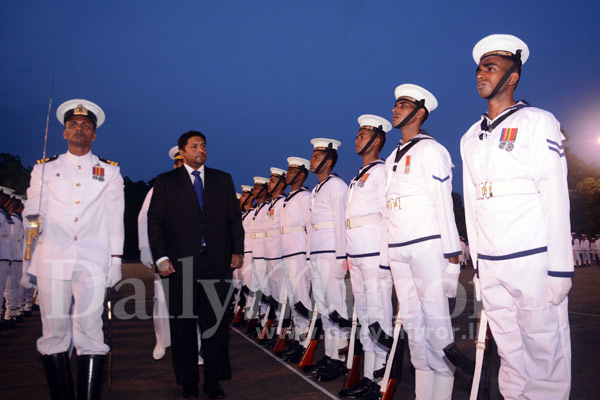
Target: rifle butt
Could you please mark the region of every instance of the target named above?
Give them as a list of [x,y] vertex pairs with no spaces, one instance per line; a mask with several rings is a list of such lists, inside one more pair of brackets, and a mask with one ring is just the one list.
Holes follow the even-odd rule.
[[359,366],[361,358],[361,355],[354,355],[353,358],[353,362],[352,367],[348,373],[347,376],[346,380],[343,387],[344,389],[353,387],[358,383],[359,379]]
[[302,367],[313,365],[314,353],[318,343],[318,339],[312,339],[307,347],[299,364],[299,368],[304,368]]

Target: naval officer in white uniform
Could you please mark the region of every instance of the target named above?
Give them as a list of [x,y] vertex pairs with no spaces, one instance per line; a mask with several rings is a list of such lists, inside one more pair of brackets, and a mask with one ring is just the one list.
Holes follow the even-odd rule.
[[105,115],[101,108],[90,101],[76,99],[65,102],[57,108],[57,116],[60,123],[65,125],[63,136],[67,140],[68,152],[48,159],[33,168],[23,215],[25,221],[30,221],[39,215],[39,235],[28,272],[37,277],[43,332],[37,343],[37,349],[42,355],[52,398],[71,398],[73,390],[69,366],[69,349],[74,346],[78,356],[78,397],[83,398],[100,398],[103,364],[109,348],[104,342],[102,323],[103,302],[106,288],[114,286],[121,278],[121,262],[124,239],[124,198],[123,181],[117,163],[100,158],[91,152],[91,146],[96,137],[96,130],[105,120]]

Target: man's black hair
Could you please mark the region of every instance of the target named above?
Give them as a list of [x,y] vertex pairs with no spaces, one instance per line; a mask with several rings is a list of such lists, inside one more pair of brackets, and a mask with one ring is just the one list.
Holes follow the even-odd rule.
[[205,142],[206,144],[206,137],[202,132],[190,130],[181,135],[179,139],[178,140],[178,148],[180,149],[184,149],[188,142],[190,138],[195,137],[201,137]]

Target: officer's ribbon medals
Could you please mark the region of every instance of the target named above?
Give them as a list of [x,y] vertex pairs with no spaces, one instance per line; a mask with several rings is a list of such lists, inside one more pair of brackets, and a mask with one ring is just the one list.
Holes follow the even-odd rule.
[[361,178],[358,183],[359,188],[360,187],[364,187],[364,185],[369,176],[369,174],[368,173],[361,177]]
[[514,141],[516,140],[518,128],[503,128],[501,134],[499,146],[500,149],[504,149],[509,152],[514,149]]
[[93,179],[95,179],[101,182],[104,181],[104,168],[102,168],[99,164],[95,164],[97,165],[93,167]]
[[275,211],[273,208],[269,210],[269,217],[270,219],[274,219],[274,211]]
[[406,174],[410,173],[410,166],[411,156],[409,155],[408,154],[405,158],[405,166],[404,173]]

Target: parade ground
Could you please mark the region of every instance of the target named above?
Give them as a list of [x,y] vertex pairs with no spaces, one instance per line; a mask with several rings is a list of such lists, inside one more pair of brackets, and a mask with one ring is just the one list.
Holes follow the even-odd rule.
[[[153,274],[140,263],[128,263],[123,266],[123,282],[111,291],[113,314],[110,340],[106,318],[104,323],[105,341],[111,342],[112,354],[110,392],[105,382],[103,399],[125,400],[182,399],[180,389],[176,386],[169,349],[162,360],[155,361],[151,358],[155,342],[152,318]],[[325,383],[315,381],[295,366],[283,362],[247,336],[232,328],[230,346],[233,380],[220,382],[228,399],[318,399],[337,398],[345,378]],[[600,266],[594,266],[576,269],[569,301],[572,349],[572,380],[571,399],[597,399],[600,392]],[[5,330],[0,333],[0,357],[2,368],[0,376],[0,400],[31,399],[50,399],[40,357],[34,345],[42,330],[39,312],[34,312],[33,317],[21,322],[16,329]],[[471,285],[472,269],[462,270],[460,281],[466,291],[460,291],[456,300],[451,301],[456,340],[463,353],[474,359],[474,338],[476,330],[477,315]],[[395,399],[414,399],[414,378],[407,350],[404,355],[402,377],[396,391]],[[470,378],[461,372],[457,372],[452,399],[469,399]],[[73,375],[77,370],[77,356],[72,357]],[[315,361],[321,358],[323,351],[321,344],[315,356]],[[199,398],[209,398],[201,393]]]

